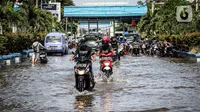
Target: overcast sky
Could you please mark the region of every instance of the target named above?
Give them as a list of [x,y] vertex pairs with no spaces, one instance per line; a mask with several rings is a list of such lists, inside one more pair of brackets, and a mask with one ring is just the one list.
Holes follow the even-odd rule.
[[[127,5],[137,5],[137,1],[140,1],[138,0],[73,0],[76,6],[80,6],[84,4],[82,3],[91,3],[96,2],[94,3],[101,2],[112,2],[116,3],[117,2],[121,2],[125,3],[125,2],[129,4]],[[141,1],[146,1],[144,0],[143,0]]]

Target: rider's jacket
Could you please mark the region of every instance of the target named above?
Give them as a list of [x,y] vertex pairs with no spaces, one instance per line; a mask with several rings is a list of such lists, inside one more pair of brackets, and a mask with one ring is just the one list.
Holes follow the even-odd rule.
[[116,48],[117,50],[118,46],[118,42],[116,41],[111,41],[111,44],[112,48]]
[[89,58],[91,56],[92,50],[91,48],[85,45],[85,46],[80,45],[76,50],[75,55],[87,57]]
[[124,43],[124,40],[120,40],[119,43],[120,45]]
[[100,47],[100,53],[105,53],[106,54],[111,52],[112,48],[112,46],[111,45],[107,45],[107,46],[104,45]]

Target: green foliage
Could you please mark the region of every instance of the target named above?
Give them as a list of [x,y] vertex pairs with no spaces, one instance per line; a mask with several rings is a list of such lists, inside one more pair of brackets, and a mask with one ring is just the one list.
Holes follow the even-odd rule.
[[[175,44],[180,48],[188,51],[189,50],[194,46],[197,46],[199,43],[199,38],[200,36],[196,34],[198,33],[192,33],[195,32],[200,32],[200,14],[199,10],[197,13],[195,10],[195,4],[192,4],[184,0],[169,0],[164,2],[166,3],[163,5],[159,5],[159,9],[154,11],[154,13],[151,12],[151,4],[147,4],[149,11],[148,9],[148,13],[143,16],[140,21],[137,27],[139,31],[139,32],[144,33],[149,37],[151,37],[154,35],[155,35],[161,40],[167,40]],[[177,6],[182,6],[184,5],[191,5],[193,9],[193,19],[191,22],[187,23],[182,23],[177,21],[176,18],[176,12]]]
[[[0,3],[0,24],[2,25],[3,29],[3,35],[0,35],[0,55],[8,54],[14,52],[20,52],[24,49],[30,49],[31,45],[35,39],[35,38],[38,34],[41,38],[41,40],[43,40],[47,33],[52,31],[53,28],[57,31],[65,32],[64,31],[62,23],[63,22],[57,22],[57,18],[53,17],[51,13],[44,10],[39,9],[41,8],[36,8],[33,0],[23,0],[23,5],[20,6],[20,10],[16,11],[14,10],[13,6],[14,4],[8,0],[1,0]],[[63,6],[67,4],[68,5],[74,5],[73,1],[71,0],[60,0],[62,5]],[[14,24],[17,26],[18,32],[16,33],[12,33],[12,25]],[[41,2],[40,0],[39,3]]]

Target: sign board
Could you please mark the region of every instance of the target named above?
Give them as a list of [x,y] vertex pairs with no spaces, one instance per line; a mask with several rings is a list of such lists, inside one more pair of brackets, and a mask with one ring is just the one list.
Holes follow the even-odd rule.
[[127,28],[129,32],[130,31],[136,31],[136,27],[134,26],[129,27]]
[[[106,25],[110,25],[110,22],[108,21],[98,21],[98,24],[101,25],[101,24]],[[80,25],[88,25],[88,21],[80,21],[80,23],[79,21]],[[90,24],[97,24],[97,22],[96,21],[92,22],[91,20]]]
[[42,4],[41,8],[44,10],[51,12],[53,16],[57,17],[58,18],[58,22],[62,21],[61,20],[61,6],[60,2],[53,2],[49,4]]
[[56,10],[56,4],[42,4],[42,9],[47,10]]

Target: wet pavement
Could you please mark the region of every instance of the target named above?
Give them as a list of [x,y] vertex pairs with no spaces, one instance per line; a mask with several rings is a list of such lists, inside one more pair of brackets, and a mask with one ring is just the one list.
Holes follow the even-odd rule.
[[35,111],[46,111],[50,112],[63,111],[99,111],[103,112],[112,111],[124,111],[147,112],[200,112],[200,65],[195,63],[184,63],[169,61],[171,60],[166,58],[146,57],[147,56],[135,57],[127,56],[123,57],[119,65],[115,65],[113,77],[113,81],[109,82],[104,82],[100,76],[99,78],[99,63],[95,62],[93,65],[93,69],[95,74],[96,84],[95,88],[93,92],[86,92],[80,93],[73,88],[75,83],[74,79],[73,70],[74,62],[68,62],[70,54],[66,56],[49,56],[49,63],[45,65],[40,65],[40,64],[33,66],[28,62],[6,68],[0,72],[0,110],[5,112],[10,111],[16,112]]

